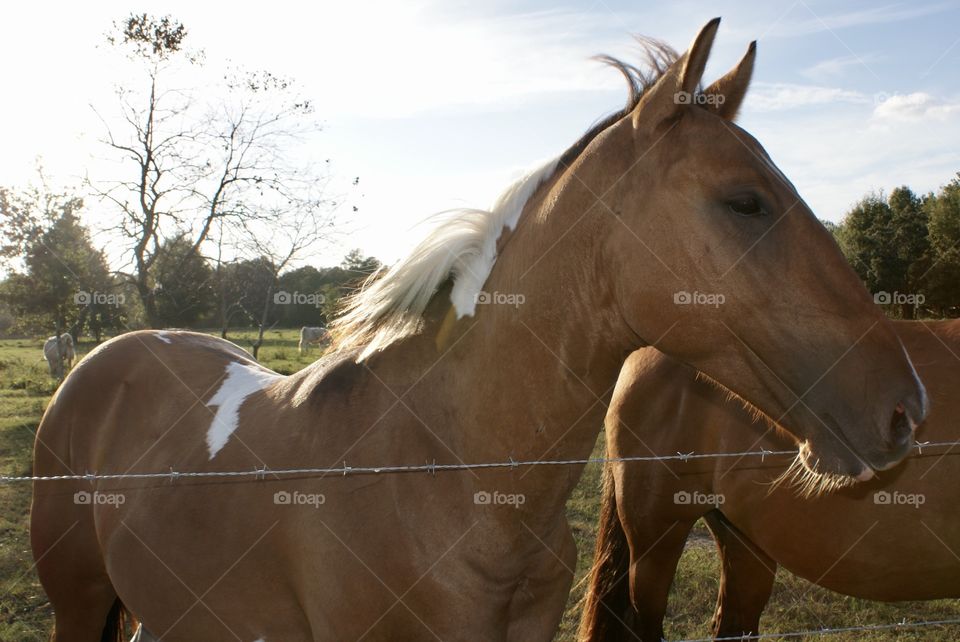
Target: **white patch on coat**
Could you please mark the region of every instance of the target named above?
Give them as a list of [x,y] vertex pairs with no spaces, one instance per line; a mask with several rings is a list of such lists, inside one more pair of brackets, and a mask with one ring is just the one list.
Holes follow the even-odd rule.
[[172,339],[171,337],[172,333],[165,331],[156,331],[155,334],[156,338],[168,344],[172,344]]
[[263,389],[281,377],[281,375],[255,365],[236,362],[231,362],[226,367],[226,375],[220,387],[207,403],[208,407],[218,407],[208,430],[206,438],[211,460],[224,447],[232,434],[238,428],[240,408],[248,396]]

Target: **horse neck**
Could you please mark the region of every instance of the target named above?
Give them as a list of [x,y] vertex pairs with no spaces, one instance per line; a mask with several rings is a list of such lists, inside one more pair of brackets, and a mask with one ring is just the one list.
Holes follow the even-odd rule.
[[[497,460],[579,458],[589,455],[594,444],[620,367],[637,340],[625,325],[614,303],[609,277],[604,273],[601,246],[609,219],[600,212],[581,218],[593,202],[591,194],[576,181],[560,179],[542,188],[536,200],[529,203],[519,225],[507,241],[483,289],[487,294],[500,296],[502,302],[476,306],[476,315],[457,321],[456,358],[439,362],[459,390],[474,392],[456,396],[456,415],[469,424],[458,425],[458,439],[473,456],[491,457]],[[427,403],[437,403],[436,390],[425,391]]]

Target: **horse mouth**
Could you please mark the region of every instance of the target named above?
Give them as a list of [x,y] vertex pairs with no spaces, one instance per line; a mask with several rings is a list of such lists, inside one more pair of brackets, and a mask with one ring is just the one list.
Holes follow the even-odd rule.
[[865,450],[855,445],[855,441],[841,428],[841,423],[828,414],[819,418],[826,431],[819,440],[809,438],[801,442],[798,455],[810,473],[850,478],[851,482],[867,482],[875,478],[877,473],[888,470],[900,464],[910,453],[913,448],[917,423],[912,416],[898,405],[888,431],[881,431],[882,437],[880,442]]
[[803,441],[800,446],[796,456],[791,463],[772,483],[772,490],[782,486],[793,489],[800,497],[807,499],[829,493],[852,486],[859,482],[869,481],[874,475],[873,469],[864,463],[857,473],[826,470],[822,464],[820,459],[812,450],[808,441]]

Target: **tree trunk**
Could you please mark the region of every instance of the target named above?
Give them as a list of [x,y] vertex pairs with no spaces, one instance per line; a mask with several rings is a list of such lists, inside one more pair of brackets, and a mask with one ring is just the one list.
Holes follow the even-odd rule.
[[55,333],[57,350],[57,360],[55,373],[58,385],[63,381],[65,374],[63,365],[64,359],[64,347],[61,340],[65,324],[64,318],[60,313],[57,316]]
[[228,308],[226,301],[226,295],[223,275],[222,264],[218,257],[215,271],[217,283],[219,309],[220,335],[222,339],[227,339],[229,321]]
[[145,278],[138,278],[136,285],[138,296],[143,306],[148,328],[157,329],[161,328],[162,322],[158,314],[156,306],[155,293],[148,285]]
[[258,336],[253,345],[253,357],[259,361],[258,355],[260,347],[262,346],[264,334],[269,315],[270,305],[273,295],[273,286],[271,285],[267,290],[258,327]]
[[91,313],[91,306],[84,306],[79,315],[74,325],[74,328],[72,333],[75,344],[83,333],[88,317],[93,318],[96,314],[96,309]]

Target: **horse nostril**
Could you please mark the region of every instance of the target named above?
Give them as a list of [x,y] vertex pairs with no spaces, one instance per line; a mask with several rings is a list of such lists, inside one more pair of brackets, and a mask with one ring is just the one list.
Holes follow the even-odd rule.
[[901,445],[907,441],[912,437],[914,428],[912,423],[906,413],[904,404],[901,402],[896,405],[890,421],[888,441],[888,445],[895,448]]

